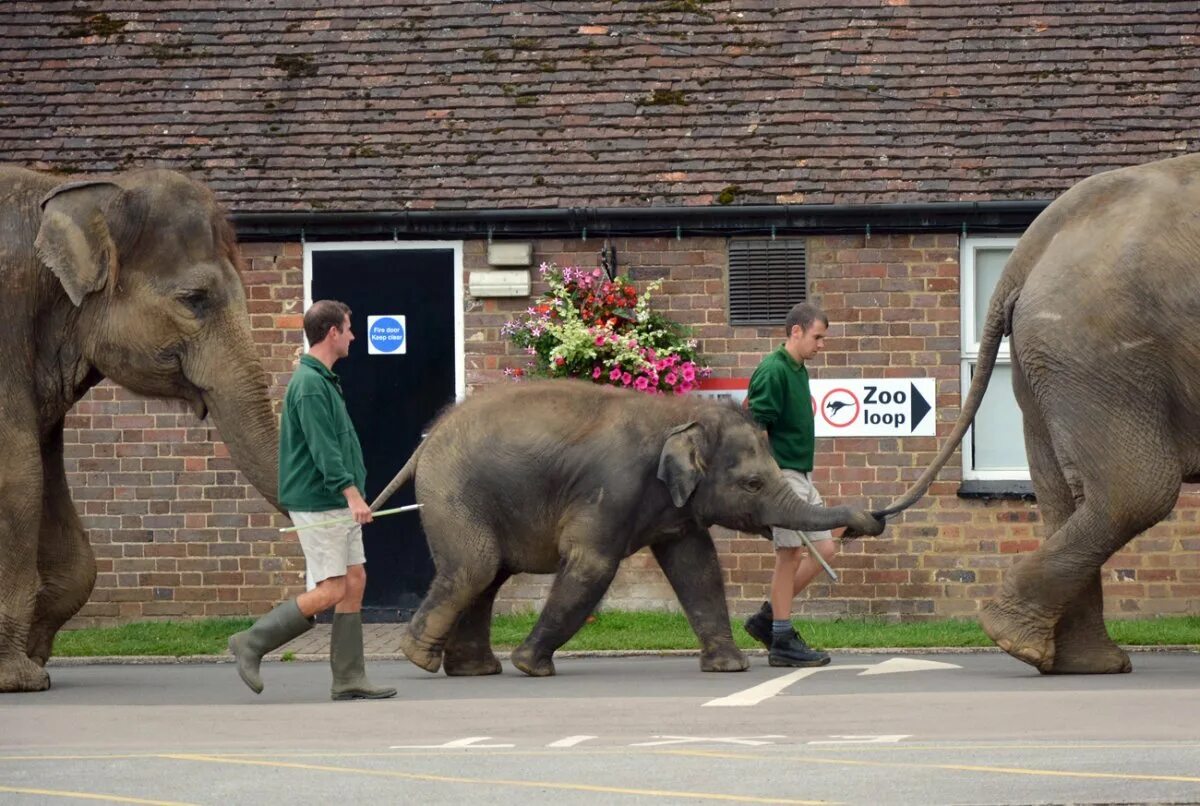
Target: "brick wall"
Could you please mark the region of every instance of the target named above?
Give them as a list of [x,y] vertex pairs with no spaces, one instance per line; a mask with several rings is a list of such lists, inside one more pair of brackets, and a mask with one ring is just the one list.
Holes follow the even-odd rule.
[[[279,539],[275,527],[283,523],[233,469],[215,433],[179,404],[146,401],[105,383],[75,408],[67,423],[68,470],[75,497],[97,552],[100,572],[96,591],[74,625],[167,616],[256,614],[303,588],[303,560],[294,537]],[[930,461],[959,411],[959,275],[957,235],[816,236],[809,241],[810,294],[830,315],[828,348],[811,365],[814,377],[936,377],[938,438],[818,440],[816,480],[828,503],[885,503],[903,491]],[[849,542],[836,562],[842,581],[814,583],[796,610],[818,616],[874,614],[903,619],[972,615],[995,590],[1005,567],[1040,539],[1036,506],[1022,501],[968,501],[956,497],[960,466],[956,457],[920,505],[892,524],[883,538]],[[638,281],[665,280],[658,300],[674,319],[692,325],[716,377],[748,377],[762,356],[781,342],[781,328],[729,327],[725,299],[726,241],[722,238],[628,238],[615,241],[622,268]],[[1117,554],[1104,569],[1110,614],[1200,612],[1200,492],[1189,486],[1173,516]],[[277,405],[301,347],[302,270],[300,244],[251,244],[243,247],[252,324]],[[527,361],[501,340],[499,328],[529,301],[467,298],[465,318],[467,381],[471,387],[503,380],[503,369]],[[715,529],[730,605],[735,612],[750,612],[766,596],[773,562],[768,541]],[[647,551],[625,560],[604,606],[677,609],[676,599]],[[535,242],[535,260],[594,267],[599,241],[547,239]],[[502,589],[497,609],[536,609],[547,591],[549,577],[521,575]],[[484,241],[464,243],[464,269],[486,269]]]

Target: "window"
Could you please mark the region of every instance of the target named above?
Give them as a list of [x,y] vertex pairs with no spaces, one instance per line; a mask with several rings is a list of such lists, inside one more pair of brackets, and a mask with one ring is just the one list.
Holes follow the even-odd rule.
[[[1008,338],[1001,345],[989,385],[973,425],[964,438],[962,449],[964,480],[994,481],[1030,479],[1024,445],[1021,413],[1012,388],[1012,370]],[[1018,237],[964,237],[961,242],[961,332],[962,336],[961,375],[964,399],[978,361],[979,343],[991,296],[1005,265],[1017,242]]]
[[806,245],[804,238],[782,238],[775,240],[730,240],[728,252],[729,276],[728,282],[730,323],[734,325],[782,325],[793,305],[807,300]]

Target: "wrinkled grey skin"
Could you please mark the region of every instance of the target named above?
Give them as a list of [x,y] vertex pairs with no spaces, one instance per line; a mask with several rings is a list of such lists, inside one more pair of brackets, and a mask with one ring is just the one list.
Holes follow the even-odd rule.
[[481,391],[442,416],[412,458],[373,505],[377,509],[395,489],[415,476],[416,495],[437,574],[403,638],[402,647],[411,662],[434,673],[444,661],[447,675],[497,674],[501,668],[489,645],[492,610],[497,590],[514,572],[556,573],[552,589],[533,631],[512,655],[513,665],[532,677],[554,674],[552,654],[578,630],[606,592],[622,558],[650,545],[702,645],[701,666],[705,671],[742,671],[749,663],[733,643],[720,566],[708,527],[714,524],[761,534],[771,525],[820,531],[848,525],[861,534],[880,534],[884,524],[866,513],[843,507],[816,508],[795,497],[772,458],[765,436],[742,410],[696,398],[666,398],[582,382],[552,381],[508,384]]
[[1024,418],[1024,432],[1031,474],[1047,536],[1041,547],[1020,559],[1005,576],[999,596],[985,606],[981,620],[985,632],[1005,651],[1045,673],[1110,673],[1131,671],[1129,656],[1112,642],[1104,628],[1100,567],[1115,551],[1171,513],[1183,481],[1200,481],[1200,239],[1200,156],[1187,156],[1095,175],[1070,189],[1039,216],[1017,244],[992,297],[982,337],[979,364],[952,437],[917,484],[885,513],[901,511],[918,500],[956,447],[979,406],[1003,335],[1011,333],[1014,387]]
[[56,633],[88,600],[96,577],[95,559],[70,497],[64,469],[63,421],[73,404],[105,377],[139,394],[188,401],[201,418],[211,411],[236,463],[264,496],[274,503],[277,483],[277,428],[268,399],[266,378],[254,349],[232,232],[208,190],[184,177],[167,171],[143,171],[76,183],[15,168],[0,168],[0,289],[5,327],[0,336],[0,441],[6,453],[0,471],[0,692],[37,691],[50,686],[44,667]]

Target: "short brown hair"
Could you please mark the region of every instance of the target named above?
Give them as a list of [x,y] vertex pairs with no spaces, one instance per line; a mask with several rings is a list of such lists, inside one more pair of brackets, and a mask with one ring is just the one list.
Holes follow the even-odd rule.
[[305,334],[310,346],[320,343],[327,335],[331,327],[335,327],[341,332],[346,318],[351,315],[351,309],[342,302],[334,300],[318,300],[305,312],[303,321]]
[[812,303],[805,302],[794,305],[789,312],[785,321],[785,335],[790,337],[794,326],[799,325],[803,331],[807,332],[814,322],[820,320],[827,328],[829,324],[827,316],[822,310]]

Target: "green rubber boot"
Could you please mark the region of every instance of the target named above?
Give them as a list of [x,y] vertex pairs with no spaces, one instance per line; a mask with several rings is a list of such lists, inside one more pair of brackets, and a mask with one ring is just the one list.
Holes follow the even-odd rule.
[[334,613],[330,649],[330,661],[333,678],[330,697],[334,700],[367,699],[383,699],[395,696],[398,691],[393,687],[374,687],[366,677],[361,613]]
[[229,638],[228,646],[236,661],[237,670],[244,683],[256,693],[262,693],[263,687],[260,672],[260,666],[263,656],[311,629],[314,621],[303,616],[295,600],[290,600],[279,605],[256,621],[249,629],[235,634]]

